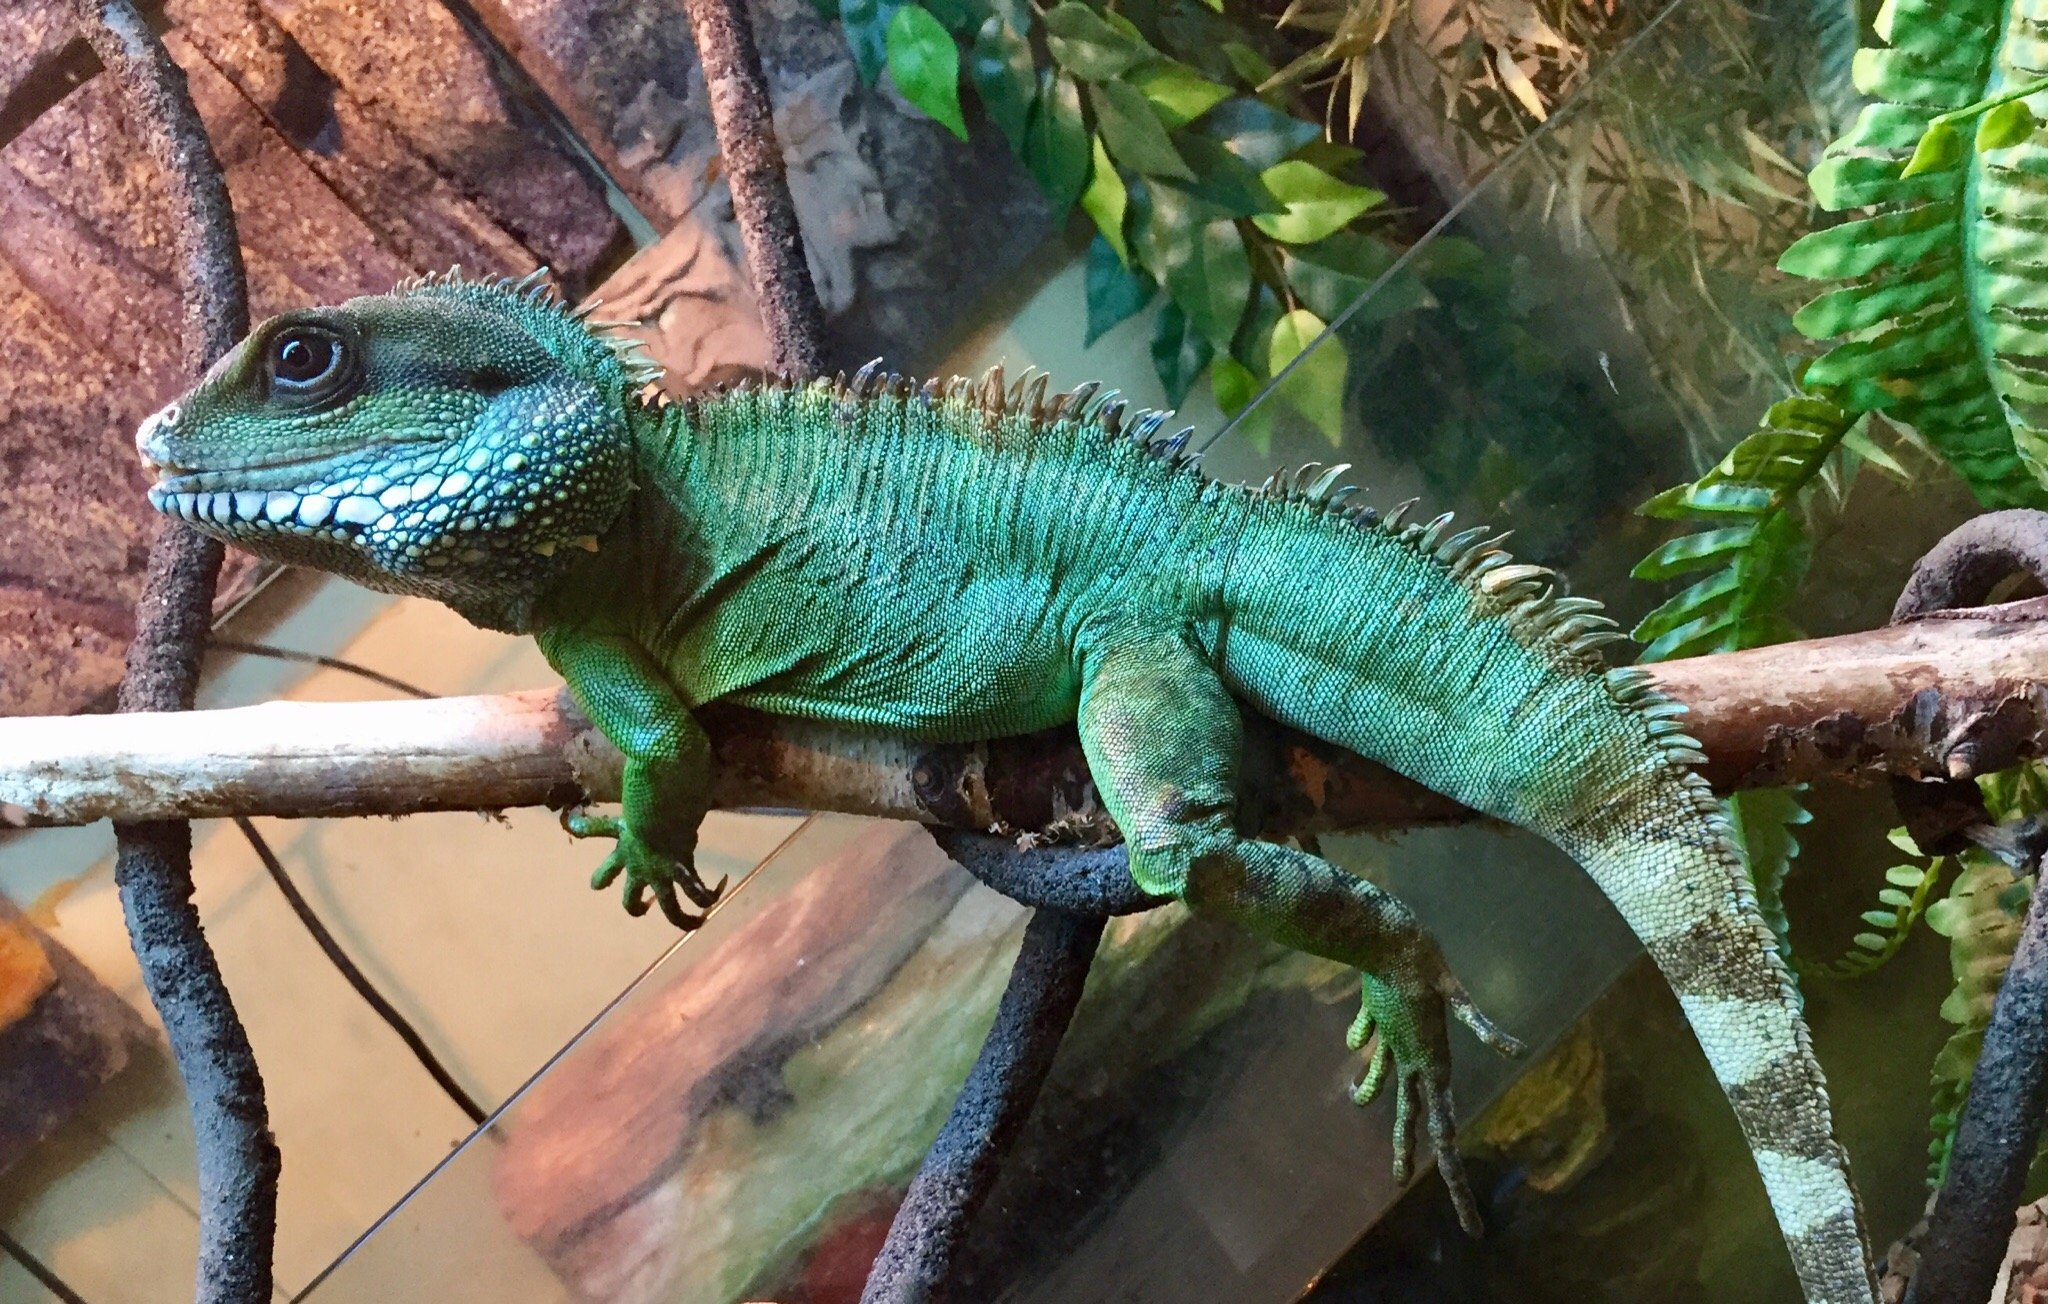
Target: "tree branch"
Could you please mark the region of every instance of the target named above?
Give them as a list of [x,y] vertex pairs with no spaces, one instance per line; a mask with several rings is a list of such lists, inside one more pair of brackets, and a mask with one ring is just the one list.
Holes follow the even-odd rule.
[[[183,716],[0,718],[0,801],[12,823],[35,824],[244,815],[321,816],[550,805],[616,797],[619,759],[556,689],[422,702],[277,703]],[[1649,666],[1663,689],[1694,707],[1687,724],[1709,753],[1708,775],[1722,791],[1836,775],[1945,775],[1959,758],[1974,772],[2048,751],[2048,611],[2026,602],[1833,638]],[[704,712],[722,765],[717,805],[828,810],[1081,842],[1114,838],[1070,729],[982,744],[926,744],[726,707]],[[1251,821],[1270,834],[1401,827],[1472,819],[1471,812],[1381,767],[1262,720],[1248,728],[1247,788],[1258,803]]]
[[[116,884],[146,987],[160,1015],[189,1099],[196,1137],[200,1226],[196,1297],[203,1302],[250,1304],[269,1299],[280,1157],[268,1127],[262,1079],[192,902],[189,825],[173,822],[117,825]],[[184,364],[196,376],[230,348],[247,330],[247,303],[239,246],[225,182],[180,71],[128,0],[72,0],[84,35],[121,92],[129,121],[168,182],[182,286]],[[122,712],[177,712],[191,707],[223,552],[219,543],[167,522],[153,543],[119,702]]]
[[905,1195],[886,1242],[866,1282],[861,1304],[918,1304],[947,1297],[946,1285],[972,1216],[994,1187],[1001,1163],[1035,1103],[1077,1005],[1106,921],[1104,916],[1041,907],[1032,916],[990,1032],[942,1128]]
[[777,370],[800,379],[815,377],[825,372],[825,324],[806,257],[745,0],[683,0],[705,76],[716,138],[729,182],[749,276],[758,298]]

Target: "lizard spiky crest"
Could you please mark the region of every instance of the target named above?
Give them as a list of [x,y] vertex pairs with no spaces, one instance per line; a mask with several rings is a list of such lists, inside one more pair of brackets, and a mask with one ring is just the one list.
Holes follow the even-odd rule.
[[1406,519],[1419,500],[1405,499],[1382,518],[1372,507],[1348,505],[1358,487],[1339,483],[1350,463],[1323,466],[1312,461],[1293,471],[1278,471],[1249,491],[1254,497],[1299,508],[1382,534],[1444,570],[1472,595],[1480,615],[1500,617],[1519,644],[1544,656],[1565,673],[1600,673],[1613,700],[1643,721],[1649,739],[1672,766],[1686,771],[1688,797],[1726,833],[1718,799],[1693,769],[1707,760],[1701,744],[1677,722],[1688,708],[1656,689],[1650,672],[1638,667],[1608,668],[1599,649],[1628,639],[1596,599],[1568,596],[1563,578],[1547,567],[1518,562],[1500,546],[1511,532],[1490,534],[1484,526],[1452,532],[1453,514],[1446,512],[1424,523]]

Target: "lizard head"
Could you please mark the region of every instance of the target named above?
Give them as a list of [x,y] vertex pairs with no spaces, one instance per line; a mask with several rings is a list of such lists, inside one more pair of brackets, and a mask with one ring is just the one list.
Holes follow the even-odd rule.
[[657,371],[627,343],[591,329],[533,277],[520,282],[470,283],[452,275],[403,285],[389,294],[281,315],[263,323],[184,395],[144,421],[136,435],[137,450],[155,479],[148,496],[156,509],[263,557],[338,573],[375,589],[437,597],[481,623],[517,629],[577,546],[591,547],[616,518],[632,486],[628,411]]

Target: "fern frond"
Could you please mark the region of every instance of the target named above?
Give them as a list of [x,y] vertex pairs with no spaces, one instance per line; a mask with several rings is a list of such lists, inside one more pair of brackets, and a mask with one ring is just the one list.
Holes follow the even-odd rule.
[[1639,511],[1658,518],[1705,520],[1711,528],[1673,539],[1646,557],[1631,573],[1639,579],[1662,580],[1710,568],[1713,572],[1667,600],[1640,621],[1631,636],[1648,644],[1642,659],[1652,661],[1765,645],[1798,636],[1780,610],[1805,571],[1810,551],[1798,506],[1840,448],[1857,417],[1825,399],[1801,396],[1772,405],[1760,425],[1699,480],[1667,490],[1643,504]]
[[[1852,940],[1852,948],[1832,963],[1803,966],[1804,972],[1840,979],[1860,978],[1878,970],[1899,954],[1915,923],[1927,912],[1948,863],[1947,858],[1937,858],[1926,864],[1903,862],[1885,871],[1887,886],[1878,893],[1879,907],[1862,912],[1861,919],[1872,931],[1859,932]],[[1911,857],[1921,854],[1903,828],[1894,828],[1888,836],[1893,845]]]
[[1928,927],[1950,940],[1953,988],[1940,1007],[1941,1016],[1957,1027],[1937,1055],[1931,1071],[1933,1094],[1930,1151],[1930,1182],[1938,1183],[1944,1175],[1955,1127],[1968,1091],[1999,987],[2011,964],[2031,890],[2031,879],[2016,880],[2009,866],[1974,848],[1961,856],[1962,869],[1946,897],[1926,910]]
[[1752,883],[1759,912],[1771,929],[1779,952],[1789,968],[1794,966],[1795,958],[1789,934],[1789,921],[1783,905],[1783,886],[1801,849],[1793,830],[1812,821],[1811,813],[1803,806],[1801,786],[1743,792],[1728,799],[1730,821]]
[[1854,65],[1856,88],[1874,99],[1844,136],[1830,145],[1810,179],[1817,202],[1830,212],[1869,207],[1874,213],[1810,234],[1786,249],[1779,267],[1798,276],[1848,283],[1817,297],[1793,318],[1808,337],[1835,342],[1805,373],[1810,388],[1833,390],[1853,409],[1882,410],[1914,426],[1966,480],[1987,507],[2041,505],[2048,498],[2048,258],[2048,148],[2030,133],[2018,143],[1966,145],[1950,124],[2038,81],[2048,54],[2038,33],[2048,21],[2048,0],[1888,0],[1880,30],[1890,45],[1859,52]]

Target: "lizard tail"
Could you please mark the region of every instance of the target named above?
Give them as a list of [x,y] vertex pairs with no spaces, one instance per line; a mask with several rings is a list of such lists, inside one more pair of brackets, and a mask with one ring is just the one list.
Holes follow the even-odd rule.
[[[1792,981],[1761,915],[1720,804],[1694,767],[1705,758],[1681,726],[1684,707],[1657,692],[1646,670],[1607,667],[1597,649],[1620,635],[1591,600],[1568,596],[1547,569],[1513,562],[1482,529],[1452,533],[1448,514],[1421,525],[1335,508],[1322,496],[1324,480],[1302,490],[1299,476],[1250,496],[1249,525],[1230,574],[1221,662],[1234,690],[1265,713],[1379,761],[1459,801],[1547,837],[1581,863],[1647,948],[1677,996],[1746,1136],[1810,1304],[1873,1304],[1877,1298],[1860,1209]],[[1373,601],[1302,606],[1302,575],[1334,575]]]
[[[1745,1135],[1807,1299],[1815,1304],[1865,1304],[1878,1299],[1860,1203],[1850,1178],[1847,1156],[1833,1132],[1826,1088],[1789,974],[1755,902],[1748,872],[1735,851],[1721,804],[1687,762],[1661,759],[1636,775],[1633,794],[1565,829],[1543,830],[1576,857],[1641,940],[1677,997]],[[1624,709],[1668,706],[1634,671],[1616,671]]]

